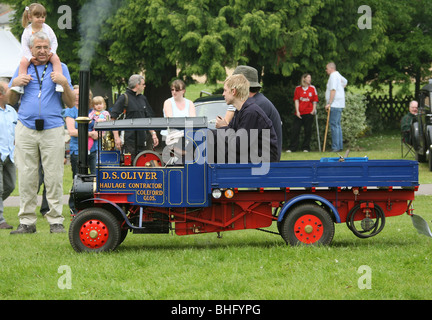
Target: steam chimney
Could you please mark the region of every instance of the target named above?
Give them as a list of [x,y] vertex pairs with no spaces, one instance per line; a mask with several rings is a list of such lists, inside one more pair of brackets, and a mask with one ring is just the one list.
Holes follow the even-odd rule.
[[75,119],[78,124],[78,173],[84,175],[89,174],[88,155],[88,129],[90,120],[88,116],[89,112],[89,102],[90,80],[90,71],[86,70],[81,70],[79,73],[79,99],[78,118]]

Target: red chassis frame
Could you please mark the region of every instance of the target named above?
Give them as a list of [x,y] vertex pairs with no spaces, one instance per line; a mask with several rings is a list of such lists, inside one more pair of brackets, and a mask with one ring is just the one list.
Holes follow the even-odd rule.
[[[307,200],[308,195],[320,197],[330,202],[338,212],[331,212],[334,222],[346,222],[348,214],[356,205],[361,205],[355,216],[356,221],[363,219],[368,211],[371,218],[375,218],[372,208],[379,206],[386,217],[401,215],[409,210],[410,203],[414,200],[415,189],[393,189],[392,187],[375,189],[365,188],[345,188],[296,190],[289,189],[275,190],[262,189],[254,190],[240,190],[234,189],[234,194],[232,198],[227,198],[223,196],[219,199],[212,199],[212,205],[208,207],[196,208],[185,208],[145,207],[142,213],[142,221],[152,221],[154,213],[163,213],[171,223],[175,223],[175,234],[181,235],[263,228],[271,226],[273,222],[278,220],[278,213],[288,202],[300,196],[304,198],[301,203],[310,202],[316,202],[316,198]],[[127,204],[127,194],[104,194],[104,200]],[[132,205],[129,209],[129,219],[139,211],[139,206]],[[340,219],[335,219],[337,214]],[[327,208],[330,212],[332,208]],[[99,203],[96,199],[95,204]]]

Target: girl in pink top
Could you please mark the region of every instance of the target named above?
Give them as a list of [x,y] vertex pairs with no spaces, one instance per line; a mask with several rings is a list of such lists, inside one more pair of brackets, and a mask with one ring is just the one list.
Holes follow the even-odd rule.
[[[105,99],[101,96],[97,96],[93,98],[92,102],[93,106],[93,110],[89,113],[89,117],[91,121],[97,122],[110,121],[110,114],[106,109],[106,104]],[[88,150],[90,150],[94,144],[94,140],[90,137],[88,139]],[[103,132],[104,136],[105,132]]]

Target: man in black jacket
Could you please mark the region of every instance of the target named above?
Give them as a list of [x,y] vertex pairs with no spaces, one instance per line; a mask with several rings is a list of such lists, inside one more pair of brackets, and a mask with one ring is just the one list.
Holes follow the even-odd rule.
[[[261,84],[259,82],[258,71],[254,68],[249,66],[241,65],[234,70],[233,75],[238,74],[243,74],[250,83],[249,98],[258,105],[272,122],[275,132],[277,136],[278,144],[278,159],[280,159],[282,150],[282,124],[280,115],[278,111],[271,101],[260,92],[261,88]],[[226,122],[229,123],[233,119],[235,110],[232,108],[228,108],[225,117]]]
[[[128,83],[128,87],[125,93],[118,98],[111,111],[111,117],[114,121],[125,111],[125,119],[144,118],[153,117],[154,113],[147,99],[143,94],[145,87],[145,81],[143,76],[135,74],[130,77]],[[125,153],[130,153],[133,158],[141,152],[145,150],[146,134],[144,130],[137,131],[131,130],[126,130],[124,137],[124,149]],[[113,131],[116,149],[122,150],[122,143],[118,131]],[[151,130],[150,133],[151,133],[154,147],[160,144],[155,131]]]
[[[224,153],[227,158],[230,163],[235,156],[235,162],[246,163],[250,162],[255,163],[259,161],[263,163],[275,162],[279,162],[278,147],[278,140],[272,122],[258,105],[253,100],[248,99],[249,93],[249,81],[241,74],[237,74],[229,77],[225,80],[224,87],[224,97],[227,104],[232,105],[236,108],[234,119],[228,124],[224,118],[218,117],[216,121],[215,139],[217,148],[216,155],[222,155],[222,148],[224,148]],[[221,138],[225,140],[221,145]],[[235,147],[235,154],[232,153]]]

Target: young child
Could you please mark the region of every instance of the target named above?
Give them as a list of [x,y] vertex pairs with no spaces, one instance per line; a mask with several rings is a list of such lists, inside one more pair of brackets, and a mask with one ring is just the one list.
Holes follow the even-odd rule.
[[[110,114],[106,109],[106,104],[105,99],[101,96],[97,96],[92,99],[93,110],[90,112],[89,117],[91,121],[98,122],[109,121],[110,119]],[[88,142],[88,149],[90,150],[93,145],[94,141],[93,139],[89,137]]]
[[[61,62],[56,52],[58,45],[56,36],[51,27],[45,24],[46,10],[44,6],[38,3],[34,3],[26,7],[22,17],[22,25],[24,29],[21,39],[21,43],[24,56],[21,59],[19,67],[19,75],[23,75],[27,74],[27,70],[31,62],[36,63],[36,59],[33,58],[30,48],[30,37],[35,33],[41,31],[45,32],[49,37],[51,44],[51,54],[50,61],[53,66],[53,71],[62,74],[62,69]],[[11,89],[22,95],[24,92],[24,87],[12,87]],[[63,92],[63,87],[57,83],[56,88],[56,92]]]

